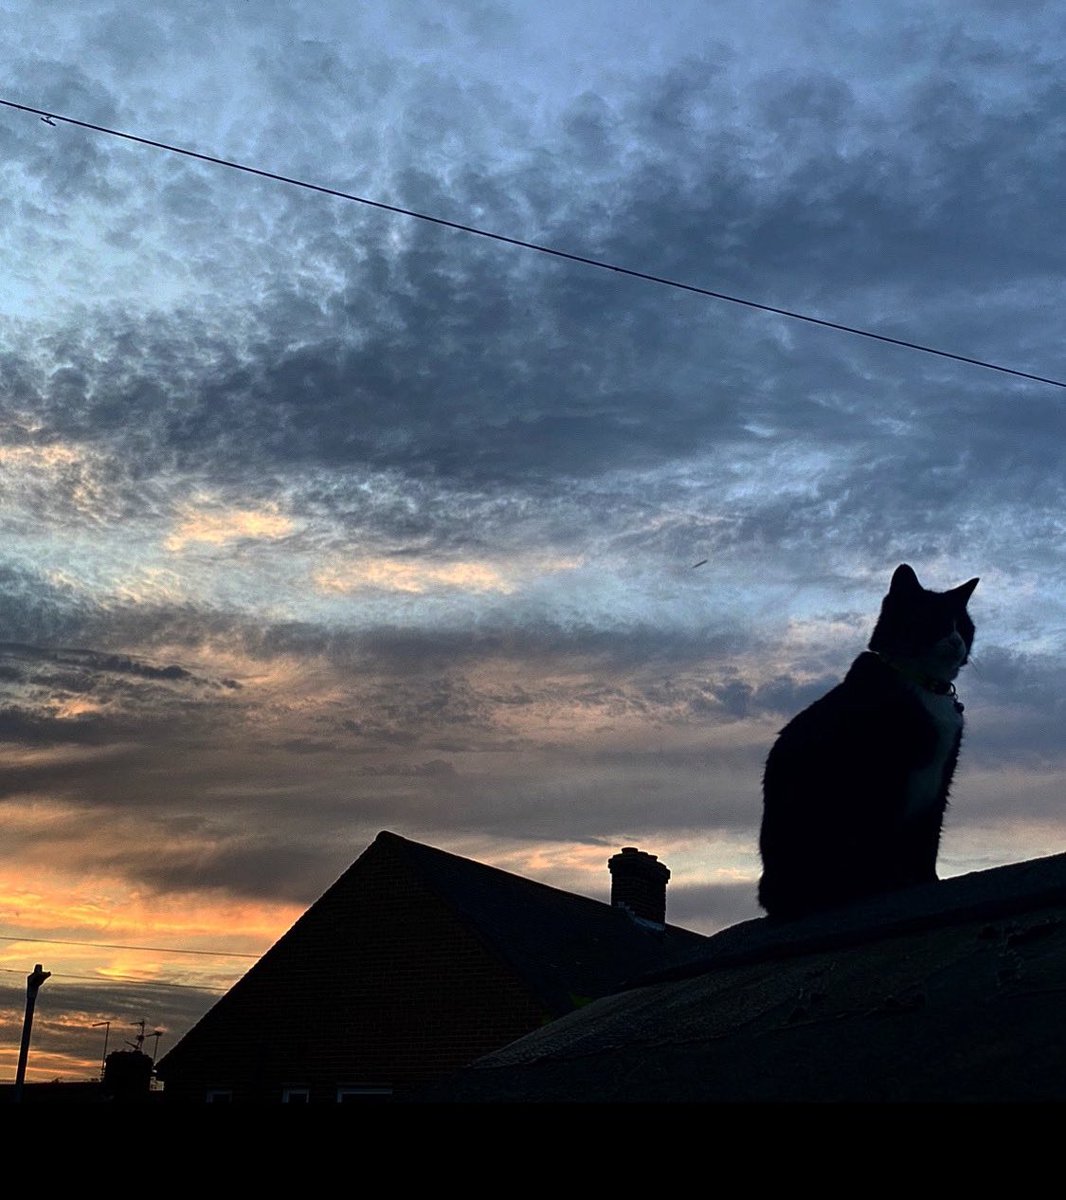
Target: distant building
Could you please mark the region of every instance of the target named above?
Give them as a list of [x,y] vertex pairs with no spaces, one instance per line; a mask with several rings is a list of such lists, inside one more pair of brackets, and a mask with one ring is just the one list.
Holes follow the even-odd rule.
[[134,1103],[151,1100],[156,1094],[151,1091],[153,1072],[153,1060],[149,1055],[138,1049],[114,1051],[107,1055],[102,1082],[102,1090],[105,1097],[120,1103]]
[[353,865],[157,1065],[166,1103],[341,1103],[379,1101],[442,1078],[478,1057],[622,987],[630,979],[681,961],[707,942],[703,936],[665,924],[665,891],[670,872],[653,855],[628,847],[611,859],[612,905],[553,888],[383,831]]
[[[107,1057],[102,1079],[68,1082],[56,1081],[25,1083],[20,1103],[60,1105],[109,1104],[127,1105],[134,1104],[156,1104],[162,1099],[162,1093],[152,1089],[153,1063],[149,1055],[137,1050],[112,1051]],[[0,1105],[17,1102],[15,1085],[0,1084]]]

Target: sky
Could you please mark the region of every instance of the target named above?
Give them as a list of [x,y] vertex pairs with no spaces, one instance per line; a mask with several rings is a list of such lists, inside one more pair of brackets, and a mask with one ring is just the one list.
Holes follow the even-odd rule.
[[[0,107],[0,1080],[14,1078],[27,975],[37,961],[53,973],[38,997],[28,1079],[86,1078],[145,1021],[162,1054],[385,829],[599,900],[609,898],[608,858],[626,844],[657,854],[671,869],[667,920],[706,933],[756,915],[761,766],[779,728],[841,677],[866,642],[894,567],[905,561],[936,591],[977,576],[974,656],[958,682],[968,724],[938,864],[945,877],[1061,851],[1066,573],[1066,390],[654,284]],[[1064,381],[1066,95],[1061,3],[668,2],[655,8],[628,0],[342,2],[2,0],[3,99],[510,237]]]

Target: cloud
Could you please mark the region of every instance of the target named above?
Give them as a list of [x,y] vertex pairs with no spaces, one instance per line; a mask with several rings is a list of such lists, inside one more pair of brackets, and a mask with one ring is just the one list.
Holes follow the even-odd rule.
[[257,509],[217,508],[202,500],[184,508],[175,528],[164,544],[169,551],[178,552],[185,550],[190,544],[203,543],[213,546],[221,546],[236,540],[249,539],[275,540],[286,537],[295,527],[293,520],[279,512],[276,505],[267,505]]
[[437,565],[415,562],[378,559],[320,569],[314,576],[315,585],[324,591],[345,593],[366,589],[381,589],[420,594],[440,587],[479,591],[511,592],[515,588],[498,569],[484,563],[466,562]]
[[[955,865],[1054,843],[1061,766],[1062,404],[1054,390],[118,142],[7,112],[0,135],[10,185],[0,200],[8,332],[0,362],[0,627],[4,834],[22,862],[151,897],[148,924],[166,903],[247,904],[282,921],[316,896],[382,827],[601,890],[606,846],[666,847],[675,869],[670,919],[711,927],[751,912],[761,765],[778,727],[837,681],[866,640],[893,567],[907,560],[936,588],[979,575],[977,655],[960,683],[969,719],[948,844]],[[63,16],[14,5],[12,85],[44,106],[712,290],[1054,375],[1062,272],[1057,157],[1064,102],[1050,8],[948,16],[928,8],[855,12],[774,5],[769,26],[723,11],[711,37],[698,4],[653,27],[629,0],[617,0],[609,27],[574,11],[415,3],[400,23],[374,9],[188,5],[170,16],[111,0]]]
[[581,563],[576,559],[562,559],[500,563],[471,560],[446,563],[425,562],[414,559],[395,559],[378,558],[352,562],[339,562],[335,565],[318,569],[314,576],[315,586],[326,592],[348,593],[376,589],[416,594],[452,589],[476,592],[494,592],[509,596],[531,577],[575,569]]

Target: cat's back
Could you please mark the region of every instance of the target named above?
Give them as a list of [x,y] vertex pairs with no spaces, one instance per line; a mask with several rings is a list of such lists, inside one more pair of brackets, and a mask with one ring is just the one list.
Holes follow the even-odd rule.
[[911,783],[931,761],[936,732],[921,702],[877,656],[866,652],[856,660],[843,681],[792,719],[780,732],[767,758],[763,783],[764,803],[759,845],[763,868],[759,889],[760,904],[772,915],[797,915],[876,890],[879,882],[891,878],[898,829],[905,818]]
[[[901,747],[909,746],[917,753],[923,727],[928,724],[920,701],[876,655],[867,650],[854,661],[843,681],[790,720],[780,732],[767,759],[767,776],[776,780],[777,771],[788,759],[790,772],[798,761],[809,757],[820,772],[823,786],[839,776],[838,765],[851,759],[870,764],[869,756],[881,747],[884,754],[898,755]],[[858,780],[845,778],[846,785],[854,785]]]

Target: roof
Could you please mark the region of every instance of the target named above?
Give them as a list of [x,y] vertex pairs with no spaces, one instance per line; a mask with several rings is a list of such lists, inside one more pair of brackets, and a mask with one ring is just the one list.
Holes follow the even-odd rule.
[[928,884],[793,923],[751,920],[710,938],[690,961],[586,1007],[481,1059],[421,1099],[490,1102],[604,1102],[1021,1101],[1066,1099],[1066,1033],[1060,1013],[1066,982],[1066,854]]
[[552,1012],[560,1015],[573,1009],[575,1004],[616,991],[630,981],[672,963],[684,961],[707,944],[706,936],[669,925],[657,929],[608,904],[562,890],[384,831],[375,840],[398,855],[519,974]]
[[[319,1019],[357,1025],[359,1005],[389,1003],[415,1022],[414,988],[423,1003],[445,983],[439,972],[447,970],[449,995],[483,985],[466,979],[469,959],[454,959],[441,940],[459,934],[484,950],[487,958],[500,963],[543,1020],[559,1016],[644,974],[683,961],[708,940],[702,935],[671,926],[655,927],[605,903],[557,889],[382,830],[368,848],[159,1063],[157,1073],[167,1079],[187,1062],[213,1055],[215,1062],[253,1053],[238,1032],[249,1019],[257,1030],[286,1026],[287,1014],[297,1013],[301,1025],[310,1004]],[[479,1004],[506,1003],[479,995]],[[494,1043],[479,1044],[476,1054]]]

